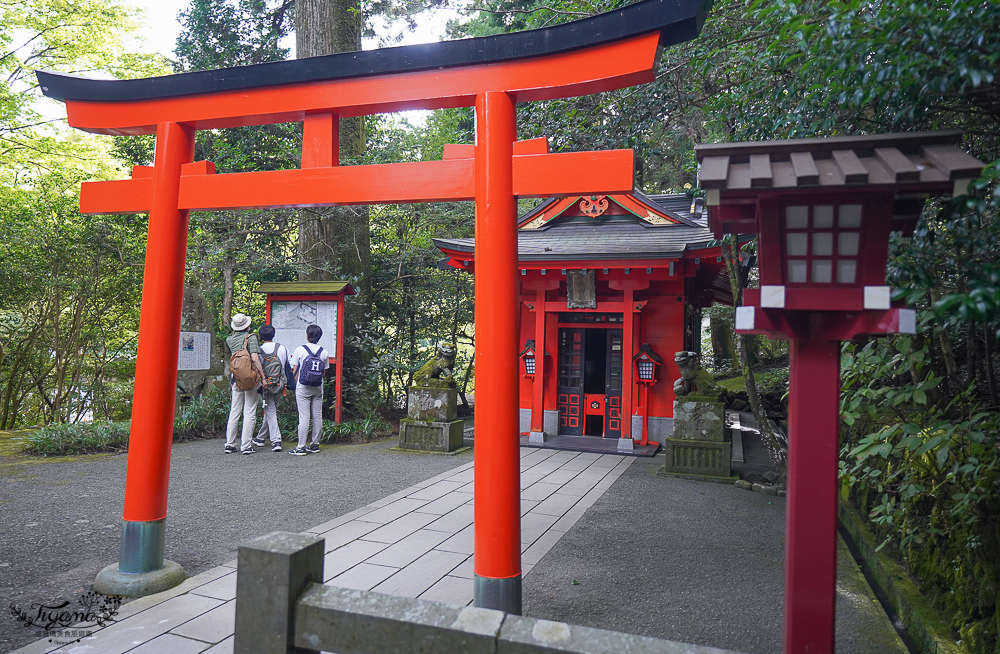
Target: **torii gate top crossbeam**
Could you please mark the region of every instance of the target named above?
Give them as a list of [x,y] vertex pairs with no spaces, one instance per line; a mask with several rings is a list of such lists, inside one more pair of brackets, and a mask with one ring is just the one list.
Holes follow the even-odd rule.
[[651,81],[661,48],[697,37],[707,13],[710,0],[646,0],[621,10],[544,29],[472,39],[340,54],[226,69],[133,80],[99,80],[38,70],[37,75],[45,96],[66,101],[70,125],[89,132],[120,135],[153,134],[158,123],[181,122],[198,130],[302,120],[307,114],[333,110],[341,117],[407,110],[473,106],[477,94],[487,91],[507,91],[516,102],[573,97]]

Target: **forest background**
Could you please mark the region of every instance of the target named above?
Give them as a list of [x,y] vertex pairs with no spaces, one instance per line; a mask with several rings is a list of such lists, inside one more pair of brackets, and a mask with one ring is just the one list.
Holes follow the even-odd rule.
[[[146,225],[145,215],[80,216],[77,204],[81,180],[126,178],[129,166],[152,163],[152,139],[85,136],[42,114],[32,69],[39,68],[126,78],[287,59],[283,38],[294,34],[299,56],[358,48],[376,20],[404,26],[424,9],[449,4],[447,0],[250,0],[191,0],[173,58],[136,54],[125,46],[142,17],[120,0],[0,0],[0,234],[0,430],[68,423],[123,424],[130,416]],[[547,136],[554,151],[629,147],[635,150],[636,187],[646,193],[697,191],[693,145],[703,142],[958,128],[966,131],[964,147],[985,162],[1000,159],[1000,4],[988,1],[718,0],[698,40],[665,51],[656,81],[641,87],[569,100],[519,105],[519,138]],[[894,236],[887,282],[920,314],[918,335],[844,345],[842,475],[847,493],[881,539],[883,550],[905,563],[946,616],[954,637],[972,652],[1000,652],[1000,479],[997,356],[1000,335],[999,164],[993,163],[963,198],[929,204],[913,236]],[[471,276],[439,269],[431,238],[473,236],[472,205],[455,203],[343,209],[192,213],[186,283],[206,299],[221,337],[235,311],[263,317],[263,297],[252,292],[257,282],[347,278],[360,292],[348,311],[346,389],[347,412],[355,420],[401,410],[405,386],[435,341],[454,340],[463,345],[459,366],[474,383]],[[344,163],[439,160],[444,144],[472,142],[473,112],[460,109],[432,112],[418,125],[388,115],[342,125]],[[628,3],[611,0],[472,0],[459,4],[465,18],[448,24],[449,39],[542,27],[599,13]],[[215,161],[219,173],[297,167],[302,126],[282,125],[199,132],[196,158]],[[713,308],[717,321],[731,322],[731,308]],[[713,362],[722,370],[735,365],[728,359]]]

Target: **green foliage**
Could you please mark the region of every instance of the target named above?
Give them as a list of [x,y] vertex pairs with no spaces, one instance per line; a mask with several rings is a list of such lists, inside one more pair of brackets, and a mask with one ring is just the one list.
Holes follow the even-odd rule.
[[180,406],[175,414],[174,429],[174,441],[200,438],[209,438],[224,435],[231,403],[231,389],[227,386],[220,385],[211,388],[198,397]]
[[906,563],[938,606],[949,614],[955,632],[967,632],[975,623],[976,645],[970,652],[994,653],[997,633],[993,624],[1000,581],[1000,540],[997,525],[1000,508],[1000,453],[997,448],[1000,431],[1000,415],[980,410],[972,387],[950,396],[942,392],[941,379],[934,374],[930,350],[921,337],[899,336],[887,348],[876,343],[845,345],[842,358],[844,446],[841,455],[841,476],[859,507],[868,515],[885,548]]
[[[24,451],[29,454],[45,457],[128,451],[130,421],[111,422],[98,421],[90,423],[66,424],[51,424],[29,433],[25,438]],[[230,407],[230,391],[228,387],[217,387],[203,394],[198,398],[179,407],[174,422],[174,442],[224,436]],[[322,443],[345,443],[368,442],[392,436],[392,426],[377,416],[369,416],[339,423],[324,420],[321,433]],[[291,404],[285,401],[278,411],[279,427],[285,441],[296,441],[298,419],[293,400]],[[258,415],[258,426],[263,417]]]
[[130,426],[130,422],[97,422],[84,424],[51,424],[31,433],[25,438],[24,449],[27,453],[45,457],[54,456],[62,456],[108,452],[122,452],[127,450]]

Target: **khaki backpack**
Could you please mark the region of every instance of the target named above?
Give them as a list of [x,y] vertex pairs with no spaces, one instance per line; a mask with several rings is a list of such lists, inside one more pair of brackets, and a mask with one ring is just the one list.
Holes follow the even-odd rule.
[[248,349],[249,333],[244,337],[243,347],[232,355],[230,361],[230,371],[234,378],[237,388],[242,391],[249,391],[255,389],[262,383],[258,372],[254,366],[251,355]]

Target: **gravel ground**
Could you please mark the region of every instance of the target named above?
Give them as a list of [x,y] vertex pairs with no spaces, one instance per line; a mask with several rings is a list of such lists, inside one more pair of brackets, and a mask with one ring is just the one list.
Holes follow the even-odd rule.
[[[534,568],[524,581],[524,615],[760,654],[780,653],[782,614],[784,499],[740,490],[727,485],[654,477],[663,457],[639,458]],[[471,452],[452,457],[391,452],[392,442],[326,447],[320,455],[297,457],[263,451],[251,457],[221,454],[222,440],[176,444],[173,451],[166,553],[192,575],[235,558],[238,543],[274,530],[302,531],[470,460]],[[83,457],[50,461],[3,455],[0,447],[0,599],[19,604],[68,598],[88,588],[99,570],[118,558],[126,456]],[[873,602],[846,552],[841,553],[838,589],[837,653],[905,654],[883,614]],[[6,613],[0,620],[0,652],[15,649],[38,639]]]
[[[731,485],[655,477],[656,469],[663,464],[663,455],[637,459],[608,491],[544,557],[524,580],[523,611],[529,616],[757,654],[781,654],[783,591],[784,499],[741,490]],[[844,547],[839,560],[836,651],[840,654],[907,654],[888,621],[870,593]]]
[[[179,563],[192,575],[235,558],[239,543],[275,530],[300,532],[471,460],[471,451],[453,457],[388,451],[395,441],[355,445],[323,446],[322,453],[299,458],[263,450],[252,456],[222,455],[222,439],[175,444],[173,448],[165,557]],[[0,600],[4,601],[0,627],[0,652],[16,649],[38,639],[7,612],[7,605],[70,599],[79,591],[87,591],[100,569],[118,560],[126,462],[126,455],[79,457],[43,460],[9,454],[9,448],[3,448],[9,455],[0,457]]]

